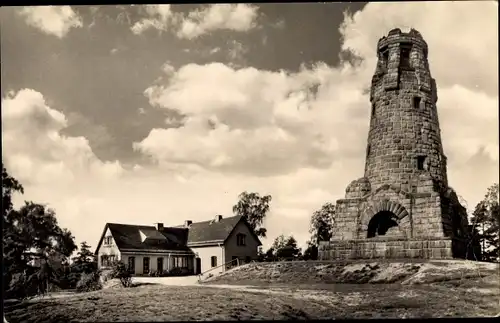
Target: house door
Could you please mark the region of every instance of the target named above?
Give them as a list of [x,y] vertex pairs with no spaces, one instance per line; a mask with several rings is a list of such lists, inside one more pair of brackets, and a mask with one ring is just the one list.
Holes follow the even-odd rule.
[[157,257],[157,271],[160,273],[164,272],[163,271],[163,258],[159,257],[158,259]]
[[196,258],[196,274],[200,274],[201,272],[201,258]]

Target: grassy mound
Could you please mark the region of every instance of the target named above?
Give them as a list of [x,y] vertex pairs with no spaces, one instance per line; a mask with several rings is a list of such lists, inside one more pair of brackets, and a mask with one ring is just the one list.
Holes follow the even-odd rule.
[[404,284],[421,284],[444,281],[451,281],[466,278],[479,278],[497,275],[499,271],[499,265],[495,264],[458,260],[433,260],[431,261],[416,261],[408,262],[404,261],[338,262],[305,261],[266,263],[253,263],[238,267],[221,275],[207,279],[203,283],[219,284],[258,285],[273,283],[283,283],[292,282],[296,284],[364,284],[368,283],[381,284],[399,283]]

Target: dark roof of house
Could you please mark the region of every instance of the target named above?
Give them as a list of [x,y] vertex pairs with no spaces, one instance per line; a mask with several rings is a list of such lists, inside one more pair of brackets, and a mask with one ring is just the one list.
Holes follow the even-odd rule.
[[214,220],[192,223],[189,228],[188,235],[188,245],[202,243],[212,241],[225,241],[233,230],[238,222],[242,219],[239,215],[227,218],[223,218],[219,221],[215,222]]
[[[191,251],[190,250],[185,243],[179,243],[182,239],[182,234],[187,235],[187,229],[184,229],[184,233],[180,230],[176,230],[179,234],[179,236],[170,233],[164,234],[160,231],[165,239],[158,239],[158,232],[154,226],[129,225],[125,224],[109,223],[107,225],[119,249],[136,249],[159,250]],[[144,241],[142,241],[141,235],[141,231],[149,238]]]
[[[229,236],[241,219],[240,215],[227,218],[223,218],[218,221],[213,220],[193,223],[187,228],[183,226],[171,227],[164,227],[158,231],[155,226],[130,225],[126,224],[108,223],[106,226],[96,249],[98,250],[107,227],[110,230],[115,242],[120,250],[127,249],[138,249],[154,251],[154,250],[191,251],[188,246],[220,242],[225,241]],[[142,242],[141,232],[148,238]]]

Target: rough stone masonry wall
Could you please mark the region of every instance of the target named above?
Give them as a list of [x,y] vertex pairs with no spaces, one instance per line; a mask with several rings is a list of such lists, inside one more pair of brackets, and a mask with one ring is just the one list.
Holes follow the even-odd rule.
[[[371,95],[372,111],[366,156],[365,175],[369,180],[373,189],[385,183],[411,184],[417,174],[422,171],[417,170],[417,156],[427,156],[425,167],[435,180],[447,185],[446,162],[442,149],[439,124],[435,102],[437,98],[428,67],[425,42],[415,40],[416,36],[406,39],[411,42],[410,65],[407,69],[400,68],[401,46],[400,39],[407,36],[395,34],[385,39],[382,43],[387,46],[388,56],[388,61],[384,62],[381,54],[380,62],[372,82],[372,90]],[[420,97],[419,106],[414,106],[414,97]],[[395,80],[398,82],[393,86],[387,85]]]
[[369,239],[345,241],[325,242],[321,242],[319,248],[320,260],[326,260],[333,259],[337,260],[354,259],[368,259],[375,258],[390,259],[413,258],[436,259],[449,259],[453,258],[452,249],[452,240],[448,238],[424,239],[412,239],[404,240],[387,238],[379,240],[376,238]]
[[[427,57],[428,53],[427,45],[420,34],[413,29],[408,33],[403,33],[397,28],[379,40],[377,49],[379,57],[371,88],[370,98],[372,109],[368,139],[364,177],[354,181],[346,188],[346,199],[337,201],[337,210],[332,241],[323,243],[320,249],[320,258],[326,259],[371,258],[375,257],[390,258],[451,258],[463,244],[450,229],[450,222],[459,207],[454,199],[450,200],[445,193],[448,188],[446,165],[447,161],[443,151],[436,105],[437,99],[436,84],[430,73]],[[388,211],[383,206],[389,204],[399,212],[399,233],[391,228],[385,236],[367,239],[367,227],[375,212]],[[418,157],[426,157],[422,169],[418,166]],[[404,59],[403,51],[409,51],[409,60]],[[401,212],[403,206],[408,214]]]
[[358,218],[363,207],[364,199],[343,199],[337,201],[336,208],[335,221],[332,228],[332,240],[344,240],[357,239],[358,225]]
[[[398,204],[406,210],[408,216],[401,220],[399,227],[390,229],[385,236],[389,237],[393,237],[397,236],[401,238],[420,237],[444,237],[443,228],[442,202],[439,193],[435,192],[432,180],[427,174],[422,174],[417,177],[417,190],[410,195],[407,186],[405,191],[400,185],[391,184],[385,184],[369,194],[363,197],[342,199],[337,201],[336,210],[336,218],[332,230],[333,231],[332,240],[367,239],[367,231],[369,222],[373,214],[367,212],[368,208],[373,206],[386,200]],[[351,196],[352,192],[347,191],[345,196]]]

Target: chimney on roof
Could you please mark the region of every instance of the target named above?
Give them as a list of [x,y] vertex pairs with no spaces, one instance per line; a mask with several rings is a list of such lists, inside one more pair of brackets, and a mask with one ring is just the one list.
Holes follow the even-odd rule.
[[218,222],[222,220],[223,216],[221,215],[216,215],[215,220],[215,222]]
[[184,226],[187,228],[191,226],[192,222],[192,220],[186,220]]
[[161,230],[164,228],[164,224],[162,223],[155,223],[156,230],[160,231]]

